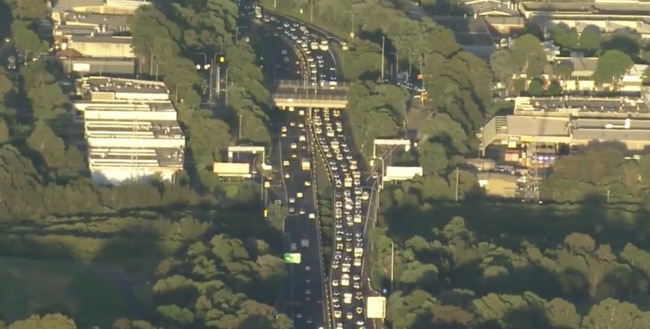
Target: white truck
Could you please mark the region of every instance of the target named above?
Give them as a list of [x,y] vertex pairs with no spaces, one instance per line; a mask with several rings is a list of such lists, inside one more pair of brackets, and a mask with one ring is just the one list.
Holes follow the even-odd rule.
[[310,160],[307,158],[303,158],[301,162],[301,169],[304,171],[309,171],[310,169]]
[[352,177],[348,176],[346,176],[344,180],[344,186],[347,188],[351,188],[353,185],[353,181]]
[[353,222],[358,224],[362,223],[362,218],[361,214],[355,214],[353,218]]
[[348,287],[350,284],[350,276],[347,274],[343,274],[341,278],[340,284],[344,287]]
[[356,247],[358,248],[354,248],[354,257],[357,258],[361,258],[363,255],[363,248],[362,248]]
[[343,298],[343,303],[346,304],[351,304],[352,302],[352,293],[344,293]]

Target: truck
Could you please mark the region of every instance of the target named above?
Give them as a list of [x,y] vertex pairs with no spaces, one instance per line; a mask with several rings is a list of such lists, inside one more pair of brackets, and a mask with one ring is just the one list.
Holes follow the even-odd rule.
[[310,247],[309,246],[309,240],[305,238],[301,239],[301,247],[306,248]]
[[352,302],[352,293],[344,293],[343,296],[343,303],[346,304],[351,304]]
[[361,258],[363,255],[363,248],[362,248],[356,247],[358,248],[354,248],[354,257],[357,258]]
[[356,170],[358,169],[357,162],[356,160],[351,160],[349,164],[350,169],[352,170]]
[[257,5],[254,8],[255,17],[258,19],[262,19],[263,17],[262,7]]
[[348,176],[346,176],[344,180],[344,187],[349,188],[351,188],[353,186],[353,182],[352,177]]
[[347,274],[343,274],[341,278],[341,283],[340,281],[341,286],[346,287],[348,287],[350,284],[350,276]]
[[360,224],[361,222],[362,224],[362,218],[361,214],[355,214],[353,219],[354,223]]
[[304,171],[309,171],[310,169],[310,160],[307,158],[303,158],[301,161],[301,169]]

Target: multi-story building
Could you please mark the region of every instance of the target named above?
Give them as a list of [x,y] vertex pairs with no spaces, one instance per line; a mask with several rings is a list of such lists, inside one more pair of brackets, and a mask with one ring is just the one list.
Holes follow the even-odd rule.
[[176,172],[183,168],[184,159],[185,137],[177,120],[177,113],[169,98],[169,93],[163,82],[99,77],[82,78],[78,85],[78,92],[83,98],[74,104],[74,119],[83,123],[88,152],[88,162],[93,181],[99,184],[118,184],[122,182],[146,180],[156,176],[164,180],[171,180]]

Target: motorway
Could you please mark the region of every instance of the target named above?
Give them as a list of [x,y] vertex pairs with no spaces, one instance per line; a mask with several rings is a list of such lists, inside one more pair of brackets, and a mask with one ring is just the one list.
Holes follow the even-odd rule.
[[[342,114],[339,110],[321,109],[288,108],[282,116],[278,142],[279,159],[282,165],[279,174],[283,183],[289,214],[284,221],[285,252],[301,254],[301,264],[287,264],[288,276],[282,295],[283,311],[291,316],[295,328],[311,328],[362,329],[375,327],[365,319],[365,301],[368,278],[366,235],[368,203],[372,193],[362,188],[363,182],[350,146],[346,142]],[[271,86],[278,85],[278,80],[292,80],[303,86],[300,92],[308,97],[345,97],[345,90],[336,89],[340,76],[336,57],[328,45],[337,42],[324,33],[283,17],[273,16],[253,7],[248,10],[256,19],[256,24],[263,33],[264,53],[264,70]],[[335,249],[331,264],[324,266],[321,251],[314,170],[315,156],[322,157],[327,165],[333,188],[332,206],[335,219],[334,245]],[[277,93],[290,92],[290,88],[281,88]]]
[[[284,228],[285,252],[301,253],[301,264],[287,264],[288,276],[281,297],[282,310],[292,318],[295,328],[325,328],[329,326],[326,314],[324,287],[325,280],[320,244],[320,232],[317,226],[316,194],[314,190],[311,166],[313,157],[311,153],[311,141],[306,125],[306,109],[289,109],[284,115],[279,131],[280,137],[277,141],[281,167],[279,171],[284,187],[289,214],[284,220]],[[273,83],[279,80],[288,80],[301,81],[305,78],[314,83],[312,71],[305,64],[303,51],[291,42],[299,37],[296,31],[300,28],[279,18],[266,15],[256,21],[256,25],[263,34],[264,52],[263,58],[265,76]],[[303,159],[307,162],[309,167],[303,168]],[[307,34],[302,32],[301,39]],[[249,11],[254,15],[255,9]]]

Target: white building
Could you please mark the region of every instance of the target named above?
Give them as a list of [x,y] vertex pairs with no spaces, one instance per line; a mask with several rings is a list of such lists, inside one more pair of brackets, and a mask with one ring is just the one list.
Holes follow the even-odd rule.
[[98,77],[89,77],[81,80],[79,92],[83,95],[83,100],[75,103],[75,119],[83,122],[86,141],[88,146],[88,161],[93,180],[96,184],[116,184],[127,181],[149,180],[154,175],[166,180],[171,180],[176,172],[183,169],[185,138],[177,120],[177,113],[169,99],[169,93],[162,82]]

